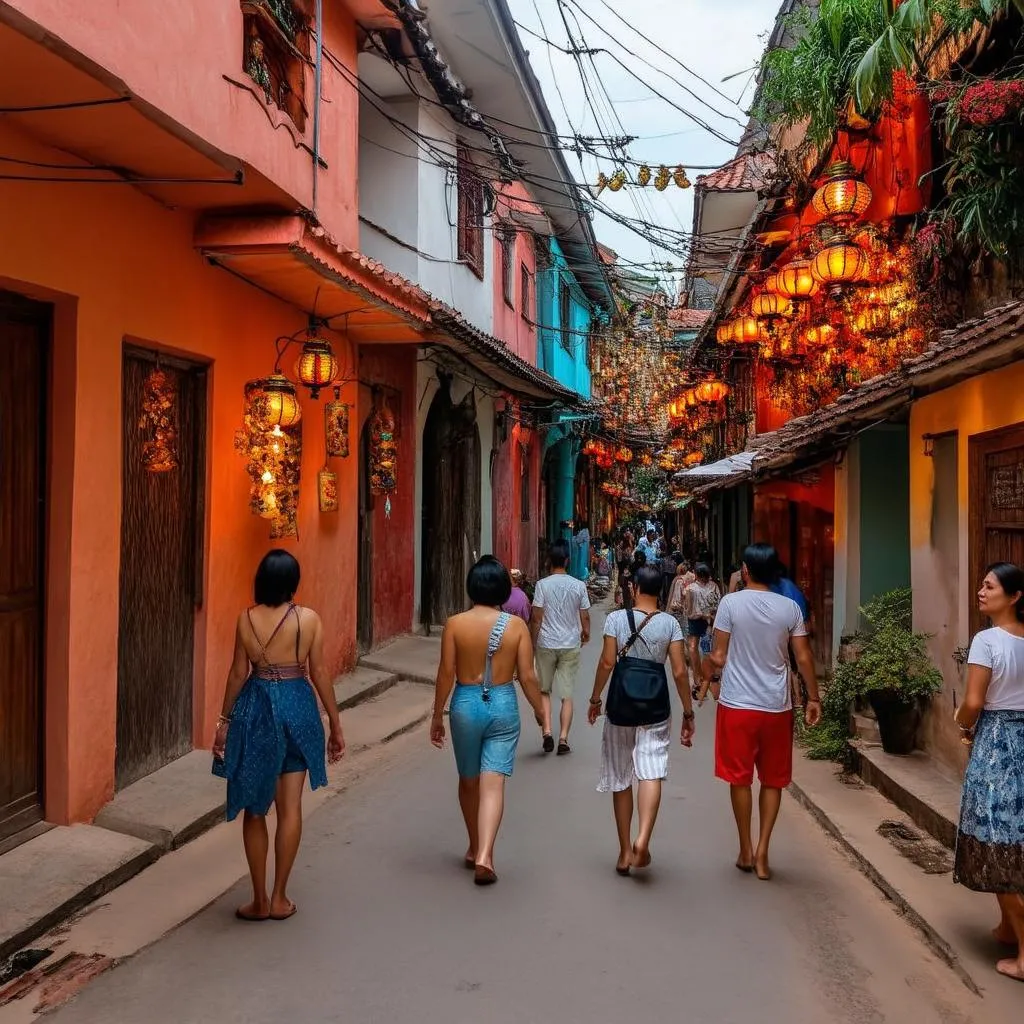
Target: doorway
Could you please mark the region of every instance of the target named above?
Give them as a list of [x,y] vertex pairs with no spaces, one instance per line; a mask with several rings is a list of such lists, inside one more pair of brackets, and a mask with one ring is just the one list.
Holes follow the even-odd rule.
[[421,619],[425,628],[443,624],[449,616],[466,609],[465,580],[469,569],[481,552],[481,442],[476,420],[475,392],[471,390],[459,403],[452,402],[450,377],[440,375],[441,385],[428,411],[423,436],[422,580]]
[[0,291],[0,841],[43,819],[43,727],[44,557],[46,429],[46,387],[51,318],[51,307]]
[[118,679],[115,778],[119,789],[149,774],[192,749],[193,709],[194,625],[196,608],[202,604],[202,510],[205,475],[205,420],[207,371],[204,365],[162,357],[160,367],[176,388],[174,404],[177,431],[177,468],[152,473],[143,464],[140,425],[147,377],[156,366],[156,355],[126,346],[123,357],[122,400],[122,511],[120,557]]
[[972,436],[969,440],[969,467],[970,577],[968,590],[971,595],[970,630],[971,636],[986,625],[973,597],[986,566],[1001,560],[1024,566],[1024,425],[1019,425],[982,435]]
[[359,461],[358,523],[357,612],[357,648],[360,655],[372,650],[374,640],[373,619],[374,598],[373,575],[373,520],[375,505],[374,497],[370,484],[370,427],[371,415],[363,426],[360,436]]

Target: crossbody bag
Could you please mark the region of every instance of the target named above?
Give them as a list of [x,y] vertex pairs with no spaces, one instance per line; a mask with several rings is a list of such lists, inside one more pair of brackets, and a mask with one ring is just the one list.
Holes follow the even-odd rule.
[[640,637],[640,633],[657,612],[650,612],[638,628],[631,608],[627,615],[632,634],[619,653],[611,678],[606,708],[607,720],[614,725],[633,727],[657,724],[671,718],[671,704],[667,678],[663,663],[626,656]]

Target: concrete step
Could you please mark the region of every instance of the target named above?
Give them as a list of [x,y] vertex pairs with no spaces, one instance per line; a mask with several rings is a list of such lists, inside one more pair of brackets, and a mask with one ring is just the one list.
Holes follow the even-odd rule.
[[48,929],[136,874],[160,857],[160,850],[150,842],[91,825],[75,825],[52,828],[0,857],[0,961],[45,933]]
[[387,742],[420,725],[430,717],[433,705],[433,692],[426,689],[422,684],[402,681],[360,706],[357,713],[347,716],[345,722],[345,736],[348,753],[353,754]]
[[880,745],[881,741],[877,720],[870,716],[858,713],[852,714],[852,724],[855,737],[873,744]]
[[359,667],[392,673],[404,680],[430,685],[434,683],[440,656],[440,636],[418,636],[408,635],[398,638],[385,646],[362,657],[359,662]]
[[923,752],[918,751],[906,756],[886,754],[879,746],[860,740],[850,740],[854,768],[864,781],[875,788],[934,838],[951,850],[955,847],[962,784],[960,779]]
[[399,677],[396,673],[358,666],[354,671],[338,677],[333,684],[338,710],[344,711],[378,695],[398,682]]

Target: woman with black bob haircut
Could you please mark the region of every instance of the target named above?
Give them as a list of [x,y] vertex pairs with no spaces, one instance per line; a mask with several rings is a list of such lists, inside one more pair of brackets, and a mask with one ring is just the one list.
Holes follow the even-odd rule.
[[[296,906],[287,896],[287,882],[298,851],[302,828],[301,797],[307,771],[312,789],[326,785],[325,738],[316,696],[326,710],[330,726],[326,759],[333,763],[342,757],[345,745],[332,680],[324,659],[324,630],[318,613],[293,603],[301,576],[298,561],[286,550],[274,549],[262,559],[253,581],[255,604],[238,617],[234,654],[213,746],[215,774],[227,779],[227,819],[232,820],[243,811],[243,840],[252,883],[253,900],[236,911],[237,918],[247,921],[283,920],[295,914]],[[272,803],[276,806],[275,875],[272,891],[267,890],[268,829],[265,818]]]
[[497,881],[493,860],[493,850],[504,807],[505,780],[512,775],[520,731],[519,707],[513,679],[517,677],[540,725],[542,721],[542,702],[528,626],[524,621],[501,610],[511,595],[511,575],[502,563],[491,555],[481,558],[468,572],[466,587],[472,606],[468,611],[450,617],[444,627],[430,731],[431,743],[440,750],[445,740],[444,708],[451,694],[450,717],[453,747],[459,777],[458,796],[468,835],[464,866],[474,871],[475,885],[490,885]]
[[1024,572],[1016,565],[1000,561],[988,567],[977,596],[979,609],[992,625],[976,634],[969,649],[966,697],[953,714],[964,744],[972,748],[964,779],[953,880],[975,891],[996,894],[1002,918],[993,933],[996,941],[1017,954],[996,962],[998,972],[1024,982],[1024,815],[1020,814],[1024,803]]

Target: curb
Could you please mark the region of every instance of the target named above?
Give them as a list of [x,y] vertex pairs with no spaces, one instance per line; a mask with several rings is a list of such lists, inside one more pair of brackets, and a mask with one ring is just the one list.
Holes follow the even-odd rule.
[[982,992],[951,946],[931,924],[921,915],[903,895],[848,838],[823,807],[814,801],[794,780],[789,787],[789,791],[794,798],[839,845],[860,870],[893,904],[897,912],[918,930],[931,950],[952,969],[966,987],[975,995],[983,996]]

